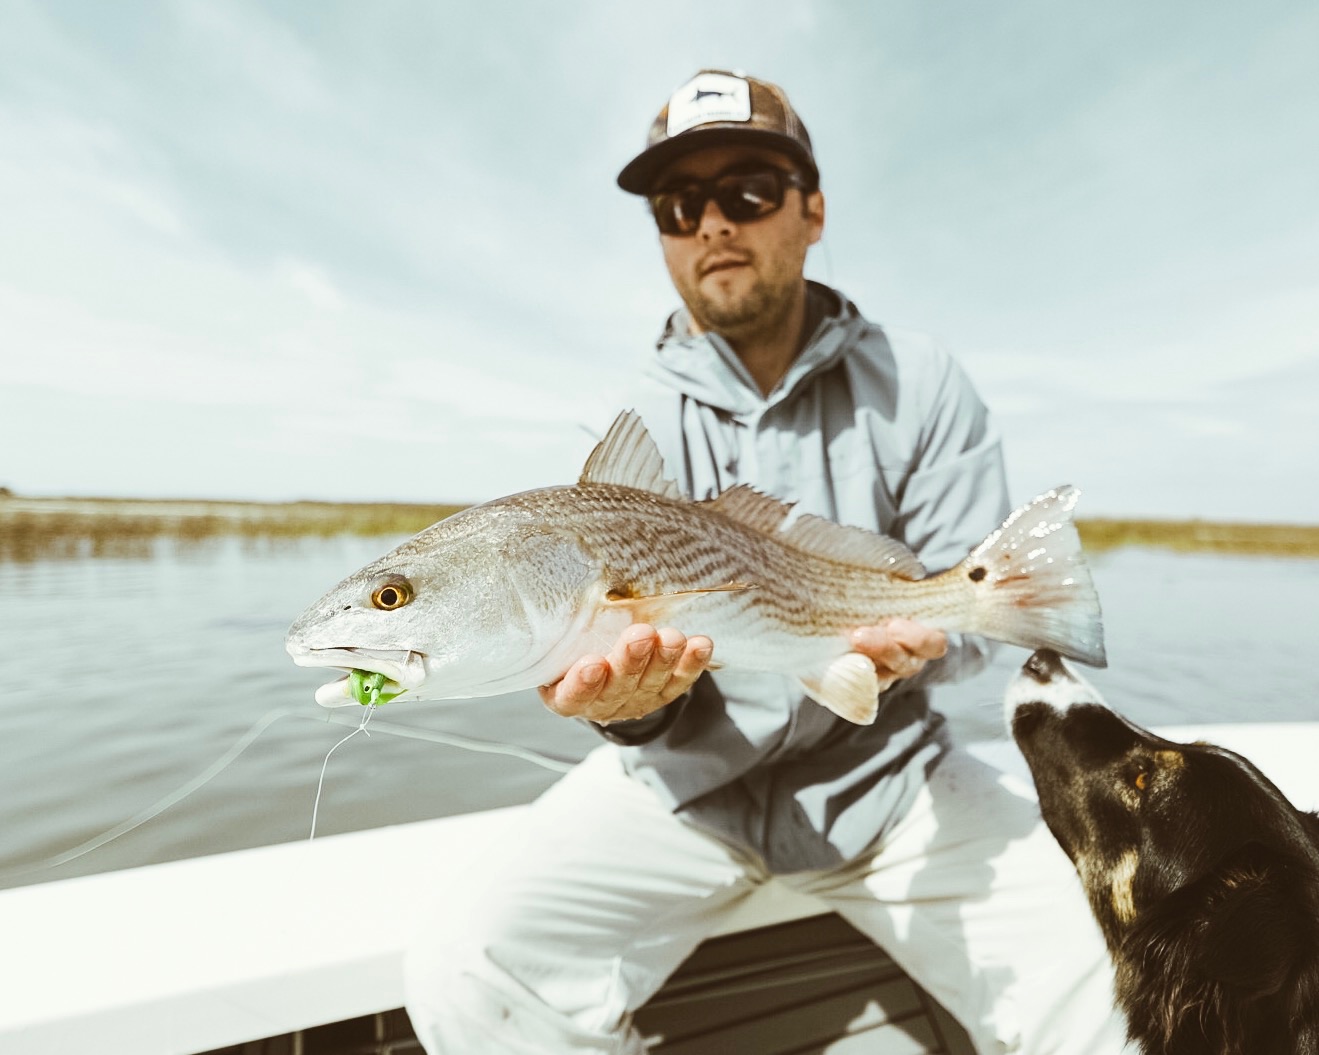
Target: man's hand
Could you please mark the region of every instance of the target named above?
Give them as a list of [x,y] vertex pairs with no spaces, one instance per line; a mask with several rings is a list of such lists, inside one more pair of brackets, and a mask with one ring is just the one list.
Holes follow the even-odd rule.
[[900,679],[909,678],[918,672],[931,660],[942,658],[947,652],[948,643],[946,634],[910,620],[895,617],[878,626],[861,627],[851,633],[851,643],[854,650],[867,656],[875,665],[882,691]]
[[701,635],[688,638],[675,628],[656,629],[648,624],[633,624],[625,630],[608,656],[588,655],[575,662],[559,681],[539,689],[542,700],[549,709],[562,716],[580,717],[600,723],[641,718],[667,705],[688,691],[708,665],[714,648],[710,639]]

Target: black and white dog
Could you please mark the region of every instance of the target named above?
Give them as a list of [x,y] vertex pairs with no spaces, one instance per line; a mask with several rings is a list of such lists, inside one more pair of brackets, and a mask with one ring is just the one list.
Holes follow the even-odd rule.
[[1181,744],[1160,738],[1108,709],[1100,695],[1052,652],[1039,651],[1030,658],[1009,687],[1006,699],[1011,731],[1033,773],[1044,821],[1076,867],[1115,964],[1117,1002],[1127,1017],[1130,1036],[1147,1055],[1319,1055],[1319,816],[1298,810],[1248,759],[1205,743]]

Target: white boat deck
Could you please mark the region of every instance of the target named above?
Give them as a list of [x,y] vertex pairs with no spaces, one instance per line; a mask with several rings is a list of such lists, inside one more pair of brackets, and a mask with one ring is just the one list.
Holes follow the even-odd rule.
[[[7,1055],[190,1055],[396,1009],[402,1004],[401,955],[417,919],[438,890],[459,889],[473,872],[468,866],[514,819],[514,808],[238,852],[0,891],[0,1050]],[[727,962],[737,943],[708,942],[640,1017],[648,1031],[663,1034],[662,1053],[689,1055],[733,1049],[710,1045],[719,1006],[740,1008],[739,1039],[759,1029],[782,1039],[802,1015],[799,996],[812,975],[834,979],[832,1019],[852,1023],[828,1046],[796,1049],[844,1054],[852,1036],[864,1038],[865,1051],[885,1054],[965,1051],[924,996],[874,949],[867,958],[828,917],[769,935],[772,945],[794,949],[786,960],[760,950],[748,967]],[[1313,760],[1319,753],[1319,723],[1166,729],[1172,739],[1209,739],[1246,753],[1303,809],[1319,803]],[[754,896],[724,930],[734,932],[816,916],[824,905],[772,883]],[[1025,765],[1007,743],[983,749],[998,765],[1021,771]],[[681,1014],[664,1014],[684,998]]]

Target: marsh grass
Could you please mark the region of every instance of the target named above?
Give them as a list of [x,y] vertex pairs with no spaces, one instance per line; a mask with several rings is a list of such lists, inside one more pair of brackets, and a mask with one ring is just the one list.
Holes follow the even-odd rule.
[[279,503],[62,498],[45,499],[0,497],[0,560],[17,561],[95,557],[145,558],[154,555],[163,544],[182,550],[203,549],[221,539],[237,538],[254,546],[292,542],[309,537],[410,535],[463,508],[458,505],[299,502]]
[[[163,544],[178,549],[203,548],[219,539],[236,537],[255,547],[292,543],[307,537],[410,535],[463,508],[459,505],[306,502],[268,503],[80,498],[25,498],[0,495],[0,560],[15,561],[93,557],[151,557]],[[1128,546],[1151,547],[1187,552],[1319,558],[1319,526],[1144,520],[1090,519],[1077,522],[1086,550],[1100,552]]]
[[1083,544],[1092,553],[1129,546],[1162,549],[1191,553],[1213,553],[1226,555],[1319,558],[1319,526],[1214,522],[1198,520],[1181,521],[1100,519],[1089,519],[1076,522]]

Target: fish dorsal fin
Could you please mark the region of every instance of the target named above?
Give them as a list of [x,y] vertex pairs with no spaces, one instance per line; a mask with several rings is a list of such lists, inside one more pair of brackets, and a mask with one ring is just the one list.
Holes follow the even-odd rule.
[[683,499],[675,483],[666,476],[662,456],[638,415],[629,409],[619,414],[599,444],[594,448],[583,469],[579,483],[584,484],[610,484],[644,490],[672,499]]
[[842,561],[907,579],[924,578],[925,569],[906,546],[897,541],[862,528],[841,525],[811,514],[800,515],[785,531],[783,526],[793,508],[792,504],[758,491],[749,485],[742,484],[729,489],[709,501],[710,506],[732,519],[762,533],[772,535],[795,548],[819,556]]
[[880,571],[901,578],[914,580],[923,578],[926,570],[911,551],[900,542],[859,527],[844,526],[811,514],[805,514],[796,519],[782,535],[783,541],[806,552]]
[[791,504],[760,492],[749,485],[744,484],[730,488],[709,501],[710,506],[731,519],[766,534],[777,533],[792,509]]

